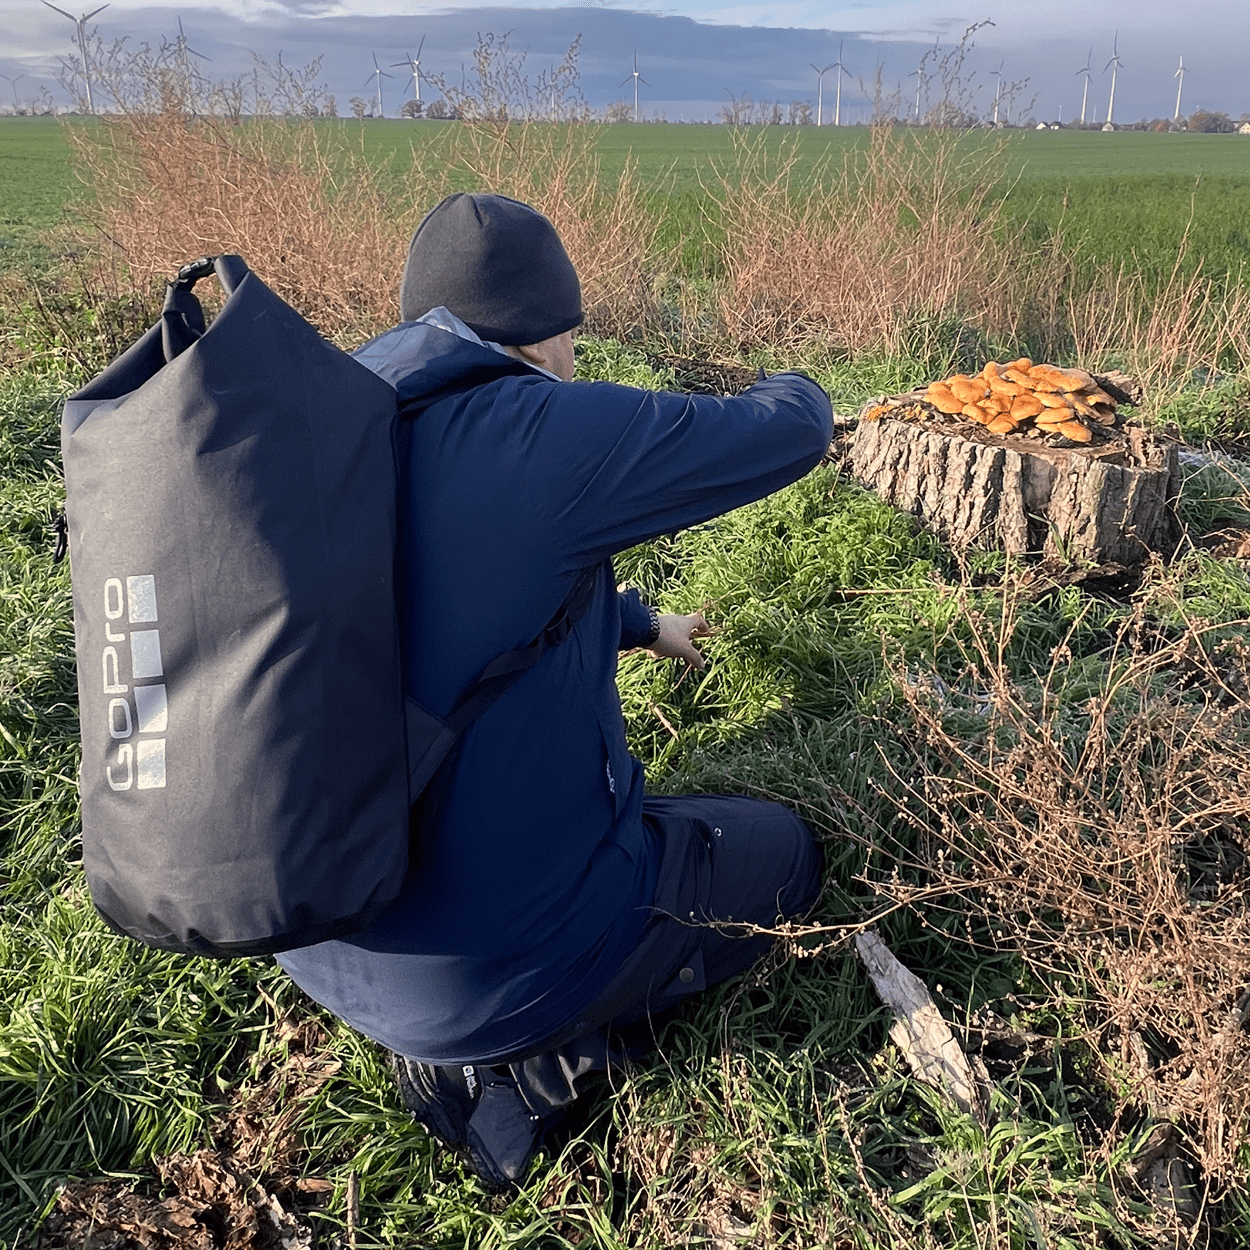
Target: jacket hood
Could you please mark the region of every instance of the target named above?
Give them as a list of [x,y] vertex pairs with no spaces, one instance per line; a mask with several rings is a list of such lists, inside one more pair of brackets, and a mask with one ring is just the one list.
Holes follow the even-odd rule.
[[497,347],[486,344],[449,314],[440,309],[416,321],[402,323],[351,352],[351,356],[394,387],[401,405],[431,402],[441,394],[483,384],[503,376],[552,377],[546,372],[509,356]]

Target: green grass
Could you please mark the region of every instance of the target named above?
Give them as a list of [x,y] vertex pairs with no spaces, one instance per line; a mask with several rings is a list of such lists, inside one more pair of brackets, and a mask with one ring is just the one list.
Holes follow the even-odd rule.
[[[1075,1095],[1069,1066],[1082,1052],[1012,955],[967,957],[958,910],[935,908],[925,917],[899,913],[882,925],[899,957],[942,987],[939,1000],[956,1013],[988,1004],[1009,1017],[1031,1001],[1029,1024],[1057,1039],[999,1086],[1005,1119],[988,1132],[906,1077],[885,1040],[883,1015],[855,961],[839,955],[779,965],[756,988],[730,983],[691,1005],[660,1033],[660,1051],[589,1105],[589,1118],[558,1160],[543,1162],[512,1200],[491,1199],[403,1117],[376,1048],[326,1018],[328,1056],[342,1065],[299,1109],[307,1173],[339,1184],[319,1225],[342,1228],[347,1171],[362,1177],[361,1245],[505,1246],[692,1244],[709,1218],[726,1218],[806,1244],[901,1245],[929,1230],[939,1246],[976,1247],[992,1227],[1003,1245],[1092,1246],[1107,1234],[1133,1245],[1114,1179],[1133,1138],[1106,1159],[1096,1147],[1097,1099]],[[108,932],[91,911],[77,864],[76,747],[67,569],[51,565],[48,513],[59,501],[55,424],[65,376],[9,376],[0,392],[0,793],[3,797],[4,910],[0,917],[0,951],[9,984],[0,1018],[0,1120],[6,1127],[0,1182],[0,1235],[10,1240],[38,1214],[67,1177],[143,1170],[149,1157],[201,1145],[228,1098],[285,1055],[273,1009],[310,1010],[275,969],[257,960],[218,964],[144,951]],[[903,517],[823,468],[768,501],[622,556],[617,570],[671,610],[704,604],[718,635],[707,643],[709,670],[699,678],[636,655],[624,658],[620,680],[631,742],[657,790],[706,789],[772,794],[796,805],[824,837],[828,888],[818,917],[831,922],[876,908],[868,880],[887,863],[844,834],[901,836],[888,763],[906,769],[909,752],[887,727],[900,711],[887,657],[959,681],[969,624],[950,553]],[[1019,623],[1010,665],[1027,677],[1065,636],[1076,660],[1097,664],[1108,630],[1127,609],[1064,589],[1029,604]],[[581,349],[581,370],[636,384],[671,384],[637,353],[589,340]],[[1193,589],[1225,615],[1250,610],[1250,587],[1226,581]],[[971,605],[992,619],[1003,601],[988,588]],[[653,1166],[657,1150],[670,1152],[662,1176]],[[849,391],[849,376],[821,378]]]
[[1216,278],[1250,283],[1250,149],[1242,172],[1202,175],[1180,172],[1158,172],[1129,174],[1075,173],[1068,175],[1032,176],[1030,170],[1006,191],[1004,204],[1007,220],[1027,224],[1027,235],[1040,242],[1050,242],[1057,234],[1091,266],[1100,262],[1126,263],[1144,269],[1156,283],[1169,277],[1183,239],[1187,248],[1186,271],[1201,263],[1204,273]]
[[[1250,140],[1238,135],[1180,134],[1010,131],[970,133],[964,142],[989,147],[1005,142],[1003,172],[1008,179],[1158,176],[1250,177]],[[648,182],[677,165],[678,189],[697,187],[697,175],[732,153],[734,131],[724,126],[621,123],[602,127],[597,147],[609,175],[617,173],[627,157],[634,159]],[[344,119],[318,123],[318,127],[341,134],[346,142],[361,145],[368,156],[407,156],[412,147],[437,142],[456,127],[455,123]],[[0,153],[5,161],[31,161],[36,178],[41,185],[45,175],[36,168],[48,161],[62,169],[68,154],[62,127],[95,124],[81,119],[28,118],[0,117]],[[763,134],[772,151],[797,141],[803,164],[812,165],[867,144],[865,127],[777,127],[746,127],[739,131],[753,137]],[[42,211],[51,209],[54,217],[61,201],[38,196]],[[23,187],[8,192],[17,204]]]
[[[930,985],[949,1020],[986,1006],[1044,1038],[1023,1061],[995,1070],[998,1122],[987,1130],[908,1077],[886,1033],[887,1020],[855,958],[841,951],[781,961],[692,1002],[660,1031],[658,1052],[588,1100],[572,1141],[509,1198],[491,1198],[403,1115],[378,1049],[311,1006],[270,963],[190,961],[139,948],[109,932],[91,909],[80,868],[77,725],[68,565],[53,566],[51,516],[62,500],[56,417],[64,395],[80,382],[48,339],[0,375],[0,952],[6,977],[0,1026],[0,1240],[16,1245],[71,1177],[148,1174],[152,1158],[209,1143],[214,1120],[291,1058],[284,1013],[321,1021],[328,1075],[278,1102],[297,1125],[297,1173],[336,1185],[315,1221],[324,1239],[344,1230],[348,1173],[361,1178],[360,1247],[646,1247],[708,1243],[732,1225],[766,1246],[1145,1247],[1123,1170],[1149,1128],[1131,1116],[1103,1150],[1109,1096],[1093,1054],[1101,1039],[1078,1035],[1072,1002],[1082,987],[1043,985],[954,898],[892,913],[880,925],[893,950]],[[1007,602],[1000,556],[976,556],[967,571],[940,542],[826,466],[768,500],[622,555],[616,569],[667,610],[704,608],[715,629],[703,675],[636,654],[622,658],[620,683],[631,748],[645,761],[650,789],[744,792],[784,798],[809,820],[823,841],[827,883],[816,919],[834,923],[881,909],[874,883],[915,872],[892,854],[915,838],[900,785],[924,763],[924,746],[910,735],[898,674],[940,678],[956,702],[973,700],[966,655],[975,630],[1014,620],[1004,662],[1020,688],[1036,689],[1060,648],[1068,648],[1057,684],[1074,737],[1088,728],[1079,711],[1107,680],[1114,634],[1130,619],[1167,632],[1189,614],[1218,624],[1250,618],[1250,578],[1235,565],[1194,552],[1173,568],[1176,597],[1146,595],[1136,604],[1060,585]],[[36,244],[71,189],[59,130],[0,122],[0,183],[14,234]],[[807,367],[846,413],[868,396],[924,381],[933,363],[922,356],[847,362],[814,347],[803,360],[760,353],[754,364]],[[1198,438],[1227,438],[1250,429],[1244,379],[1202,377],[1160,412]],[[580,340],[579,372],[635,385],[670,387],[675,378],[619,344]],[[612,127],[602,143],[649,142],[651,160],[689,162],[725,136],[714,128]],[[1228,513],[1231,483],[1210,473],[1189,479],[1182,504],[1195,526]],[[1218,1207],[1210,1225],[1229,1247],[1250,1241],[1250,1199],[1238,1188]],[[1050,139],[1073,140],[1068,156],[1139,136],[1017,136],[1011,150],[1050,159]],[[400,122],[358,126],[376,153],[408,136]],[[12,158],[42,192],[25,205],[4,174]],[[1229,175],[1212,203],[1231,214],[1240,185]],[[1090,224],[1100,229],[1119,201],[1091,198]],[[1182,191],[1165,181],[1156,200],[1170,215]],[[1199,136],[1140,136],[1194,143],[1188,154],[1216,151]],[[971,742],[983,726],[956,708]]]
[[[1250,141],[1245,136],[1186,134],[1015,131],[970,133],[963,141],[970,147],[991,150],[1004,139],[1003,177],[1013,182],[1020,179],[1071,180],[1172,176],[1188,179],[1211,176],[1250,179]],[[675,190],[692,191],[732,154],[735,131],[725,126],[622,123],[603,127],[597,146],[607,176],[616,176],[628,158],[634,160],[645,183],[656,183],[670,175]],[[772,153],[797,142],[801,167],[811,167],[868,145],[868,130],[863,127],[776,127],[743,127],[736,135],[762,136]],[[366,153],[378,156],[397,153],[404,159],[413,144],[435,141],[455,123],[376,120],[337,122],[345,136],[361,135]]]
[[63,131],[63,124],[54,118],[0,118],[0,274],[31,259],[32,248],[45,255],[38,245],[40,232],[62,220],[64,206],[81,188],[73,172],[70,150]]

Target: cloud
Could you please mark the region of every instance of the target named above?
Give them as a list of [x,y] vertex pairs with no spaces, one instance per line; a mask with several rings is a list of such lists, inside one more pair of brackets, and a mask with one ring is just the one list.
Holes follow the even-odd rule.
[[[881,60],[886,84],[906,79],[935,38],[952,47],[971,20],[948,8],[933,8],[914,0],[882,0],[878,3],[819,5],[802,0],[770,5],[690,4],[678,16],[642,11],[639,2],[573,4],[542,0],[528,8],[422,3],[418,0],[231,0],[178,8],[116,0],[98,18],[100,35],[155,43],[176,33],[179,14],[192,45],[211,56],[215,75],[249,70],[252,50],[271,60],[281,51],[288,64],[302,64],[324,53],[323,78],[344,109],[351,95],[367,96],[373,53],[389,67],[426,36],[422,68],[458,79],[462,65],[470,66],[477,33],[512,31],[512,47],[528,53],[531,68],[560,59],[576,34],[584,34],[580,64],[585,97],[597,107],[621,97],[635,47],[652,90],[643,89],[643,106],[712,117],[727,90],[758,98],[815,99],[816,83],[807,63],[833,61],[845,39],[844,61],[852,76],[843,93],[844,110],[866,109],[858,88]],[[1184,101],[1238,114],[1250,106],[1235,40],[1228,37],[1229,17],[1214,0],[1192,0],[1183,11],[1165,7],[1157,0],[1106,0],[1096,6],[1069,0],[1037,0],[978,32],[967,69],[982,83],[1001,60],[1011,78],[1030,77],[1040,116],[1076,115],[1082,83],[1075,75],[1094,43],[1094,73],[1089,96],[1104,111],[1109,78],[1101,73],[1118,23],[1123,66],[1117,84],[1117,119],[1172,115],[1176,56],[1183,46],[1187,71]],[[27,73],[20,90],[33,94],[42,80],[55,88],[56,55],[70,53],[71,23],[30,0],[0,0],[0,74]],[[384,84],[391,113],[398,104],[401,70]]]

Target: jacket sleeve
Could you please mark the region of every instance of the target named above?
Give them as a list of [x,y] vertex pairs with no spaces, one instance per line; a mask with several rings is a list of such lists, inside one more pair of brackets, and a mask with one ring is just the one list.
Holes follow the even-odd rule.
[[801,374],[778,374],[761,381],[740,396],[722,397],[646,391],[607,383],[556,383],[546,389],[526,440],[543,448],[529,463],[544,465],[542,482],[530,481],[550,525],[551,540],[571,569],[592,564],[643,541],[699,523],[767,495],[805,475],[826,453],[832,433],[832,409],[825,391]]
[[620,651],[628,650],[642,646],[647,642],[652,627],[650,614],[637,589],[629,588],[618,594],[620,613]]

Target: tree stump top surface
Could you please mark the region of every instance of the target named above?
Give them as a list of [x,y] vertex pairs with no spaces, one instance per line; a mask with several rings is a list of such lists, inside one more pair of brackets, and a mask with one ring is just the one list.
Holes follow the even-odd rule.
[[1174,504],[1178,480],[1177,444],[1122,418],[1118,404],[1140,402],[1140,390],[1131,394],[1131,380],[1113,375],[1096,379],[1117,401],[1083,432],[1088,442],[1077,442],[1056,431],[1026,424],[1013,432],[994,433],[983,423],[938,411],[921,390],[872,400],[864,406],[851,448],[850,463],[855,478],[895,507],[908,511],[954,547],[998,547],[1010,553],[1037,553],[1067,562],[1131,566],[1154,552],[1169,555],[1180,535]]
[[[1119,412],[1113,425],[1091,425],[1092,441],[1086,445],[1075,442],[1059,434],[1046,434],[1035,425],[1011,434],[993,434],[986,427],[958,415],[943,414],[925,401],[925,387],[909,392],[873,398],[860,407],[859,421],[897,420],[919,424],[932,434],[975,442],[987,447],[1000,447],[1039,458],[1062,470],[1070,465],[1072,456],[1127,469],[1160,469],[1167,459],[1166,442],[1140,425],[1124,419]],[[1143,389],[1136,380],[1119,373],[1092,376],[1120,405],[1135,406],[1141,403]]]

